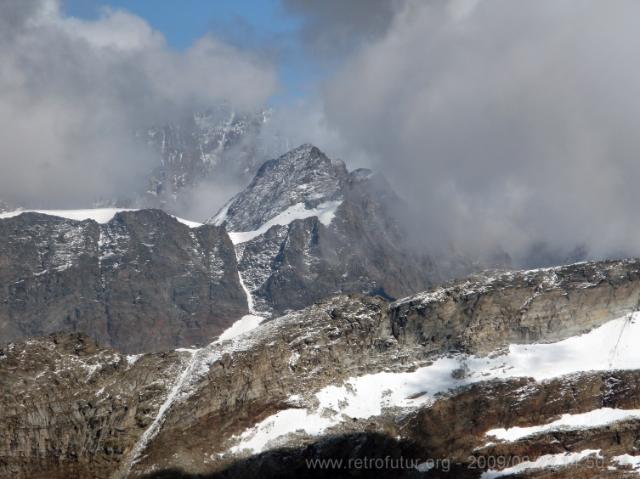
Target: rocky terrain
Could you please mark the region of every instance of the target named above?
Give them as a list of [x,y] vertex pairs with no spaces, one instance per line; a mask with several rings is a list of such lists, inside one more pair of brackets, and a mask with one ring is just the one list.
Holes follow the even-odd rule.
[[397,220],[399,211],[406,206],[382,177],[364,169],[349,172],[342,161],[330,159],[313,145],[302,145],[283,156],[265,163],[247,188],[234,197],[209,223],[226,227],[237,249],[240,272],[260,314],[277,314],[304,307],[331,294],[350,292],[380,295],[392,299],[414,293],[472,267],[464,262],[449,261],[446,268],[423,252],[411,249],[401,224]]
[[124,352],[149,352],[207,343],[248,312],[246,295],[239,281],[234,247],[224,229],[210,225],[191,228],[159,210],[121,211],[99,223],[90,219],[82,221],[29,212],[0,219],[0,336],[4,343],[20,338],[39,336],[57,332],[83,332],[106,346],[112,346]]
[[[562,478],[633,477],[638,467],[638,427],[640,419],[640,356],[636,347],[640,336],[640,260],[577,264],[549,269],[475,276],[396,301],[361,294],[338,295],[264,323],[250,332],[197,349],[129,357],[97,346],[88,337],[59,335],[12,343],[0,351],[0,476],[5,477],[451,477],[487,478],[500,477]],[[338,462],[319,464],[323,458]]]
[[[390,300],[416,292],[473,267],[468,263],[447,260],[447,265],[411,248],[405,241],[405,232],[397,220],[397,210],[405,206],[383,178],[365,169],[349,172],[342,161],[332,160],[312,145],[304,145],[263,165],[247,188],[240,192],[207,225],[179,220],[159,210],[46,210],[0,213],[0,333],[6,341],[58,332],[82,332],[103,344],[130,353],[166,350],[177,347],[207,344],[237,320],[250,313],[249,324],[308,306],[330,295],[342,293],[362,293],[382,296]],[[130,334],[135,329],[151,331],[155,334]]]

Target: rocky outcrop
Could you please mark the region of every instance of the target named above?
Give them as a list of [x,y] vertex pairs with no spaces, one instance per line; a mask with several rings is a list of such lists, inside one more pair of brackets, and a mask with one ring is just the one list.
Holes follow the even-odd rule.
[[38,336],[56,332],[83,332],[103,344],[115,347],[124,352],[142,352],[166,350],[177,347],[208,343],[247,311],[246,296],[239,282],[234,248],[224,229],[210,225],[192,229],[159,210],[119,212],[109,223],[101,224],[91,220],[77,221],[34,213],[26,213],[0,221],[0,336],[4,343],[20,338]]
[[178,374],[182,363],[187,355],[173,352],[140,356],[125,356],[112,350],[100,348],[92,339],[79,334],[69,335],[58,335],[11,344],[0,349],[0,412],[0,477],[43,478],[108,478],[117,467],[126,451],[132,447],[138,437],[153,420],[171,384],[170,378]]
[[451,350],[485,353],[506,344],[557,341],[586,331],[608,319],[640,310],[640,260],[587,262],[565,266],[518,272],[510,272],[474,277],[400,300],[391,306],[392,327],[400,342],[417,345],[433,351]]

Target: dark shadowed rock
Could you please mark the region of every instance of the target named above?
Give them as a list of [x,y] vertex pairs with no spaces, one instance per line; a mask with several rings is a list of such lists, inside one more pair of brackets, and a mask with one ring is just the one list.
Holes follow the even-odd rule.
[[81,222],[29,212],[0,221],[0,335],[4,343],[19,338],[44,335],[55,332],[82,332],[105,344],[127,352],[155,351],[208,342],[246,312],[246,297],[239,283],[234,249],[224,229],[210,225],[192,229],[159,210],[142,210],[119,213],[105,225],[89,220]]

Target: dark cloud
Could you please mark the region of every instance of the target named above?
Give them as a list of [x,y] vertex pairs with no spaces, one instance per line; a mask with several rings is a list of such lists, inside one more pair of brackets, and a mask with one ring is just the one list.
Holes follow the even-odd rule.
[[640,31],[635,20],[640,14],[640,3],[630,0],[613,2],[562,0],[515,2],[511,0],[466,0],[443,2],[410,2],[396,14],[384,36],[363,46],[328,83],[323,95],[325,122],[355,149],[361,149],[375,167],[384,170],[421,213],[413,219],[429,225],[420,232],[429,242],[454,243],[457,247],[482,252],[494,251],[498,244],[523,262],[532,248],[569,252],[583,243],[594,257],[640,253],[640,220],[637,214],[640,191],[636,184],[640,176],[640,136],[636,131],[640,110],[640,64],[636,61],[640,45]]
[[341,55],[351,50],[363,40],[369,40],[383,34],[390,25],[396,11],[405,0],[326,0],[322,1],[304,0],[283,0],[283,5],[289,12],[301,16],[304,22],[302,33],[309,47],[315,52],[332,57]]
[[26,206],[81,206],[99,199],[109,199],[130,193],[158,160],[152,156],[151,150],[136,141],[133,133],[147,126],[170,121],[187,111],[224,101],[240,110],[258,108],[274,91],[276,80],[273,69],[252,56],[210,37],[203,38],[185,52],[176,52],[167,46],[162,35],[155,31],[141,18],[119,10],[104,10],[96,21],[86,21],[66,16],[61,12],[59,2],[52,0],[11,0],[0,3],[0,154],[2,165],[0,180],[0,195],[5,201]]

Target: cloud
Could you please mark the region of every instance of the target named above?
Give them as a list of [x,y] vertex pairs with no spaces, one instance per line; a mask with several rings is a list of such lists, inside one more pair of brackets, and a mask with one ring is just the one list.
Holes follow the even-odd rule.
[[328,0],[320,1],[298,0],[283,0],[283,6],[291,13],[299,16],[303,19],[302,37],[306,44],[313,52],[330,57],[338,56],[350,51],[360,42],[373,39],[385,33],[391,23],[397,10],[404,4],[406,0]]
[[141,128],[179,118],[186,112],[224,101],[239,110],[259,108],[276,88],[275,69],[248,53],[231,47],[210,36],[204,37],[183,53],[167,47],[164,37],[141,18],[121,10],[104,9],[97,20],[89,21],[67,16],[62,12],[58,0],[7,0],[0,4],[0,155],[2,167],[0,178],[0,197],[11,203],[29,206],[72,206],[85,205],[100,198],[109,199],[131,193],[158,160],[150,149],[135,140],[133,133]]
[[640,45],[640,32],[635,21],[640,13],[640,3],[630,0],[603,2],[596,0],[545,0],[518,3],[511,0],[447,1],[409,1],[393,17],[388,29],[376,40],[363,45],[348,60],[343,67],[325,86],[322,102],[326,121],[349,144],[364,151],[374,167],[383,170],[420,213],[412,219],[428,225],[419,232],[429,242],[489,253],[499,246],[524,263],[533,248],[540,252],[540,244],[553,251],[568,252],[578,245],[586,244],[592,257],[640,253],[640,220],[637,214],[640,192],[636,184],[640,176],[640,136],[636,132],[640,109],[640,65],[636,60]]

